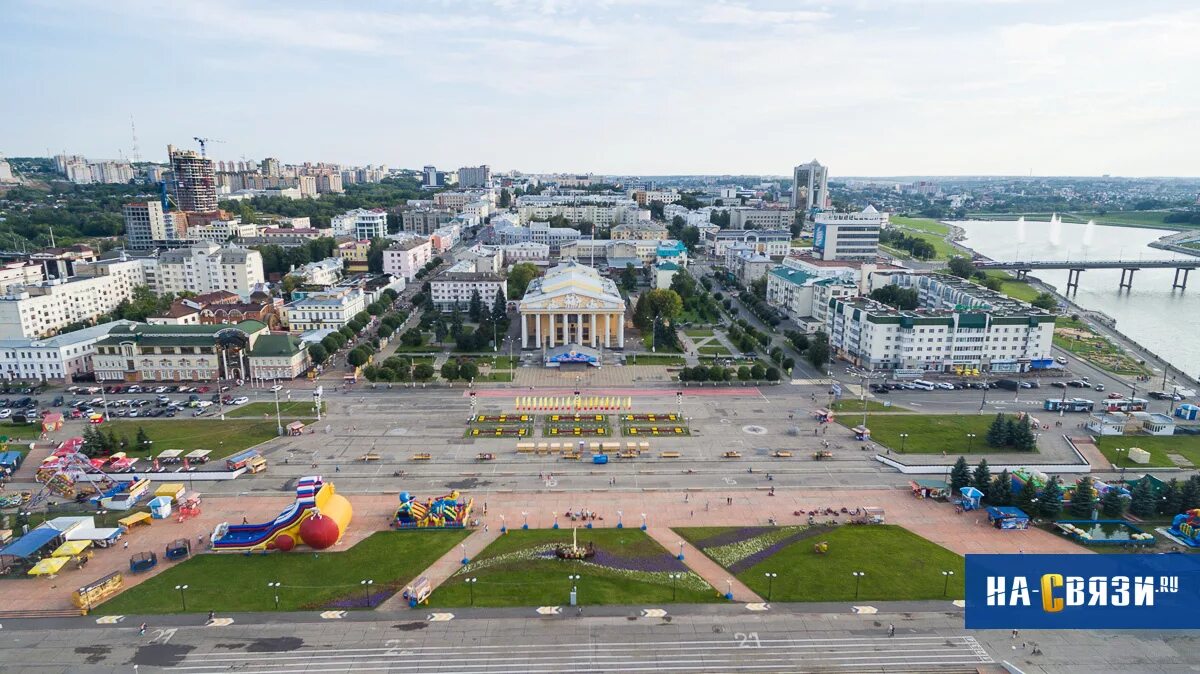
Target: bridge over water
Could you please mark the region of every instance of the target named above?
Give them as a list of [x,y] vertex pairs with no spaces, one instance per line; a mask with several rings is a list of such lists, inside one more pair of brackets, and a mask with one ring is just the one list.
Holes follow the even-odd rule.
[[975,268],[982,270],[1014,270],[1018,279],[1024,279],[1030,271],[1042,269],[1068,269],[1067,294],[1077,292],[1080,278],[1083,271],[1090,269],[1118,269],[1122,271],[1119,288],[1131,289],[1134,272],[1141,269],[1156,268],[1174,268],[1175,273],[1171,288],[1185,289],[1190,271],[1200,267],[1200,259],[1181,258],[1165,260],[1046,260],[998,261],[983,258],[974,260]]

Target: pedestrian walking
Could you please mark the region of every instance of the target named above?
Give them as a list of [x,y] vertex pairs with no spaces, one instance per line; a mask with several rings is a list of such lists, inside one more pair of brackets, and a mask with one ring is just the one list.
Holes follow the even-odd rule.
[[208,620],[210,623],[215,620],[215,611],[211,610],[210,611],[208,616]]
[[1013,629],[1011,633],[1011,639],[1015,640],[1016,639],[1018,635],[1018,631],[1017,629]]
[[144,636],[146,632],[147,628],[147,623],[143,622],[139,627],[139,636]]
[[123,549],[128,549],[129,545],[128,541],[124,541],[123,544]]
[[895,632],[895,628],[894,624],[889,624],[888,631],[888,636],[890,637],[894,637]]

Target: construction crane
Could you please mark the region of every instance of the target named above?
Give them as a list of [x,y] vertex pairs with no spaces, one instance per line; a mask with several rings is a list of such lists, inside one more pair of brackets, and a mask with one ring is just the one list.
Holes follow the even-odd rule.
[[199,143],[202,157],[206,156],[206,145],[209,143],[222,143],[225,141],[203,137],[194,137],[194,140]]

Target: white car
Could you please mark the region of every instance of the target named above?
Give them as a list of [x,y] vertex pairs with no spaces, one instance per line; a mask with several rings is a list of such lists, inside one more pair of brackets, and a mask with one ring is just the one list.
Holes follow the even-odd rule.
[[953,390],[955,389],[954,385],[949,383],[944,382],[940,382],[935,385],[939,388],[945,390]]
[[270,390],[273,392],[277,392],[283,389],[282,385],[275,384],[277,385],[272,386]]
[[6,419],[12,416],[12,410],[6,408],[4,409],[0,409],[0,419]]
[[249,402],[249,398],[244,396],[233,399],[231,405],[240,405],[245,404]]

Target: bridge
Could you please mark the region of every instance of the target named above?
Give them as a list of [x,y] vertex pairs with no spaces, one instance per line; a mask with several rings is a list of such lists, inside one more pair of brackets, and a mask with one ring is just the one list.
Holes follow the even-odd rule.
[[986,259],[976,259],[973,265],[979,270],[1014,270],[1018,279],[1024,279],[1030,271],[1042,269],[1068,269],[1067,294],[1077,292],[1081,273],[1088,269],[1122,269],[1119,289],[1131,289],[1134,272],[1141,269],[1152,268],[1171,268],[1176,269],[1171,289],[1185,289],[1189,272],[1200,267],[1200,259],[1140,260],[1095,260],[1063,261],[1041,260],[1013,261],[997,261]]

